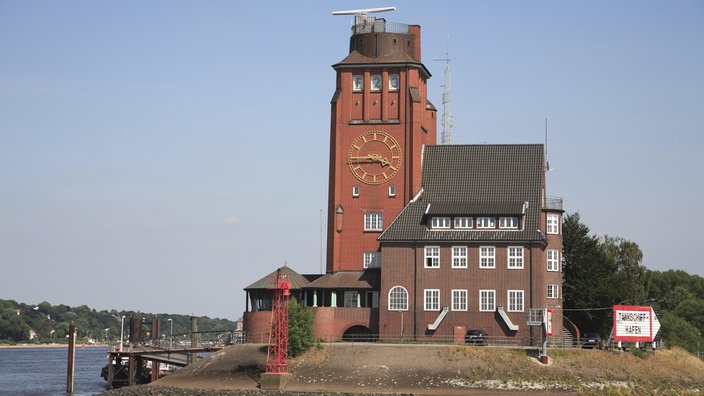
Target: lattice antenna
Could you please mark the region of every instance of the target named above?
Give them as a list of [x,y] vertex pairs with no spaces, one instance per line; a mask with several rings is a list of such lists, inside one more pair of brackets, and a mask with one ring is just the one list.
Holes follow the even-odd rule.
[[448,33],[448,41],[445,58],[437,59],[439,58],[433,59],[436,61],[445,61],[445,65],[443,91],[442,100],[443,108],[443,112],[441,121],[442,127],[441,140],[441,144],[452,144],[452,135],[453,117],[451,114],[451,101],[450,78],[451,77],[450,64],[451,59],[449,56],[449,39],[450,35]]
[[273,290],[271,331],[268,349],[266,368],[266,373],[283,374],[288,373],[288,304],[290,293],[290,281],[288,275],[281,275],[279,270],[276,275],[274,280],[275,286],[269,290]]

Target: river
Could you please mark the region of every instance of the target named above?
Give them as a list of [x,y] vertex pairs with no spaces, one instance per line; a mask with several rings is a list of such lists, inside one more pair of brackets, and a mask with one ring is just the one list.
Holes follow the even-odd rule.
[[[0,395],[66,395],[68,356],[68,347],[53,347],[31,348],[23,347],[21,348],[0,348]],[[99,394],[105,391],[106,381],[100,376],[102,367],[107,363],[108,347],[85,347],[77,346],[75,356],[74,391],[73,395],[78,396]]]

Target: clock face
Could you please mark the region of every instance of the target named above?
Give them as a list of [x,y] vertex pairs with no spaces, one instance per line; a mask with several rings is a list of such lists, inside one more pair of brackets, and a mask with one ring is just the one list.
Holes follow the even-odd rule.
[[382,83],[382,79],[381,75],[376,75],[376,74],[371,76],[371,90],[374,91],[380,91],[381,89]]
[[390,74],[389,77],[389,90],[394,91],[398,90],[399,88],[399,75],[397,74]]
[[364,133],[356,138],[350,148],[348,155],[348,164],[355,177],[362,182],[368,184],[381,184],[386,182],[393,178],[400,168],[402,163],[402,153],[401,148],[395,138],[388,134],[382,131],[370,131]]

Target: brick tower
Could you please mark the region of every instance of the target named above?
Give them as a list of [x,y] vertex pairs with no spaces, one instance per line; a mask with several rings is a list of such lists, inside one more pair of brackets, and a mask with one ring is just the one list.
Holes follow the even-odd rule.
[[358,15],[352,28],[348,57],[333,66],[336,72],[336,89],[331,102],[330,159],[326,271],[331,274],[340,271],[360,271],[367,268],[379,268],[381,256],[377,239],[380,234],[420,189],[421,177],[421,156],[423,145],[436,144],[436,109],[427,99],[427,81],[431,74],[421,62],[421,45],[420,26],[386,22],[385,19]]

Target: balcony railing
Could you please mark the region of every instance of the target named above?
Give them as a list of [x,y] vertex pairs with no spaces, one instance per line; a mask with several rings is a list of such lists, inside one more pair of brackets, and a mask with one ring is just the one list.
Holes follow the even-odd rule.
[[372,17],[361,23],[357,23],[352,26],[352,35],[367,33],[396,33],[403,34],[409,32],[409,28],[407,24],[391,22],[387,22],[383,19],[375,19]]
[[563,198],[559,197],[546,197],[545,202],[545,209],[558,210],[563,210]]

